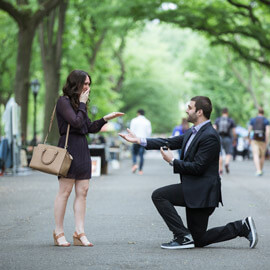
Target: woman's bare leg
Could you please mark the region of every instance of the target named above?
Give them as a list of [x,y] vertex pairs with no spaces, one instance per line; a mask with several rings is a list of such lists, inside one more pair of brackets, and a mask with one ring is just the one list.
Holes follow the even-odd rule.
[[[64,178],[60,178],[59,181],[59,190],[56,197],[54,205],[55,228],[55,234],[57,235],[65,231],[63,225],[67,202],[73,187],[75,180],[74,179]],[[64,236],[58,239],[58,244],[62,244],[67,242]]]
[[[75,196],[74,205],[75,225],[75,231],[79,234],[84,233],[85,214],[86,212],[86,201],[89,185],[89,179],[84,179],[86,180],[79,180],[75,181]],[[84,244],[88,244],[89,242],[85,235],[81,239],[81,240]]]

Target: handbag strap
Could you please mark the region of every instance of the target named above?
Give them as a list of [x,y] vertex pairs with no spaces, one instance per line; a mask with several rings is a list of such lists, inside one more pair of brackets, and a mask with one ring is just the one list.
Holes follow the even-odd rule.
[[[54,119],[56,108],[56,104],[55,104],[51,117],[50,122],[49,129],[45,138],[44,143],[45,144],[46,144],[48,136],[51,130],[52,124]],[[67,146],[69,134],[70,128],[70,124],[68,124],[67,129],[65,144],[64,148],[67,149]]]
[[65,147],[63,148],[67,149],[67,146],[69,134],[70,128],[70,124],[68,124],[67,130],[65,143]]

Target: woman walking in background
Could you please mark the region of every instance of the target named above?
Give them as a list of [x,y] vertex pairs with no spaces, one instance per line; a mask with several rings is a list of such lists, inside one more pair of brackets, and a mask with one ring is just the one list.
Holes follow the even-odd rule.
[[68,124],[70,124],[70,130],[67,149],[73,158],[67,177],[59,177],[59,190],[55,200],[54,210],[55,222],[55,229],[53,234],[55,245],[66,247],[70,246],[65,237],[63,225],[66,207],[68,199],[73,188],[75,185],[75,198],[73,207],[75,218],[75,231],[73,237],[74,245],[93,246],[88,240],[85,234],[84,228],[84,224],[86,208],[86,199],[89,185],[89,181],[91,177],[91,159],[89,150],[87,140],[85,135],[89,133],[97,133],[107,121],[123,115],[123,113],[115,112],[109,114],[98,120],[92,122],[88,117],[87,110],[88,97],[90,92],[91,78],[88,73],[81,70],[74,70],[69,75],[63,90],[63,95],[58,100],[56,108],[56,113],[60,137],[58,145],[64,148]]

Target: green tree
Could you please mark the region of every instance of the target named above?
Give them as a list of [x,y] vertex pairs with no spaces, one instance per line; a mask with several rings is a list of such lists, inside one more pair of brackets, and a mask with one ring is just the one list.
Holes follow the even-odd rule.
[[[223,107],[228,107],[231,115],[238,124],[245,125],[251,116],[255,114],[256,102],[261,105],[266,104],[269,95],[265,89],[268,89],[270,85],[266,75],[261,72],[262,69],[266,69],[256,64],[248,63],[250,65],[252,65],[252,71],[248,70],[246,61],[232,54],[227,48],[221,47],[211,47],[209,41],[197,35],[191,34],[186,40],[189,48],[182,59],[185,76],[191,86],[191,90],[194,95],[205,95],[210,97],[213,101],[214,110],[212,116],[213,119],[219,116]],[[253,76],[253,80],[244,79],[249,77]]]
[[[68,2],[69,1],[65,0],[60,3],[58,7],[51,12],[46,18],[44,18],[39,27],[39,37],[41,52],[41,57],[43,66],[44,76],[46,88],[45,95],[44,118],[43,137],[45,137],[48,131],[50,120],[51,114],[55,105],[56,100],[59,95],[60,75],[61,65],[63,36],[65,23],[65,18]],[[55,119],[52,129],[48,138],[48,142],[57,143],[58,127],[57,129],[56,121]]]
[[124,39],[127,32],[132,25],[129,19],[118,18],[114,11],[117,5],[119,11],[124,5],[119,1],[103,1],[102,4],[98,0],[94,0],[90,3],[83,1],[71,1],[69,9],[67,13],[67,30],[64,38],[65,42],[63,52],[63,66],[62,73],[68,73],[74,69],[83,69],[89,72],[93,81],[91,95],[91,101],[90,106],[94,105],[98,107],[98,115],[95,117],[100,117],[113,110],[118,110],[121,102],[119,98],[119,94],[124,75],[124,63],[121,59],[121,55],[124,47]]
[[[155,26],[156,24],[148,23],[143,32],[135,30],[129,35],[127,46],[124,56],[124,60],[126,64],[126,76],[121,93],[123,102],[122,110],[126,113],[125,120],[129,121],[136,116],[136,111],[141,108],[146,111],[146,116],[152,121],[153,132],[162,133],[166,133],[171,132],[174,126],[179,123],[184,112],[179,112],[179,103],[184,104],[188,98],[188,89],[186,84],[183,79],[182,71],[174,55],[179,48],[172,49],[172,42],[175,33],[171,27]],[[166,32],[166,38],[161,34]]]
[[0,63],[1,61],[0,70],[0,104],[5,105],[7,101],[13,92],[13,85],[12,85],[14,78],[14,70],[15,66],[13,62],[14,60],[14,53],[17,49],[16,42],[16,28],[12,21],[6,13],[0,12],[0,28],[6,30],[0,32],[0,43],[2,50],[0,57]]
[[13,85],[15,74],[14,72],[15,68],[15,56],[13,52],[17,50],[16,41],[16,27],[13,23],[11,19],[6,13],[0,11],[0,28],[6,30],[0,32],[0,43],[2,51],[0,55],[0,96],[0,138],[2,134],[2,115],[5,106],[7,102],[13,93]]
[[44,17],[62,1],[60,0],[48,0],[43,3],[39,5],[33,1],[21,0],[17,0],[16,4],[13,4],[4,0],[0,0],[0,9],[8,13],[11,18],[17,23],[19,31],[18,32],[18,47],[16,65],[16,73],[14,83],[15,100],[21,107],[21,117],[22,131],[26,136],[27,132],[27,117],[29,86],[29,74],[31,59],[31,52],[33,40],[36,28]]
[[174,24],[182,28],[189,28],[206,34],[210,40],[212,44],[221,44],[231,48],[243,58],[249,61],[255,62],[268,68],[270,67],[269,55],[270,51],[270,35],[269,31],[270,7],[270,1],[266,0],[260,0],[254,1],[246,0],[242,1],[238,0],[222,0],[210,1],[196,0],[184,1],[174,0],[170,1],[148,0],[138,0],[131,3],[128,3],[129,7],[126,11],[125,16],[133,16],[136,20],[151,19],[149,20],[158,19],[161,21]]
[[[137,31],[131,33],[126,52],[125,60],[127,68],[127,74],[123,90],[123,98],[124,104],[123,109],[128,111],[127,118],[134,116],[139,106],[144,106],[150,114],[154,107],[163,111],[162,103],[168,102],[171,112],[164,110],[170,115],[178,116],[177,119],[168,120],[158,113],[152,115],[154,124],[157,118],[161,121],[157,126],[164,132],[169,130],[175,123],[179,123],[181,118],[185,116],[185,103],[194,95],[208,95],[213,101],[214,108],[212,116],[213,120],[219,116],[223,107],[228,107],[231,115],[238,124],[244,125],[255,112],[254,101],[248,87],[252,87],[253,94],[260,105],[264,104],[267,112],[266,105],[269,99],[269,79],[266,68],[254,63],[252,65],[252,79],[249,83],[250,74],[247,68],[247,62],[223,46],[212,47],[208,39],[188,29],[182,30],[169,24],[165,25],[157,22],[155,27],[153,23],[148,23],[143,33]],[[237,77],[235,71],[244,78],[244,82]],[[170,94],[173,88],[177,93]],[[178,101],[181,105],[180,112],[178,108]],[[156,97],[161,100],[156,102]],[[148,103],[156,104],[147,106]],[[162,122],[166,122],[166,128]],[[250,86],[244,84],[248,82]]]

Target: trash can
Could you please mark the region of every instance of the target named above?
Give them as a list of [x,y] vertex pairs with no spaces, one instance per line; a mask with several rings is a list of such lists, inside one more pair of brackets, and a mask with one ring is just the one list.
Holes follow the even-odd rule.
[[106,150],[106,146],[105,144],[101,144],[99,145],[88,145],[89,151],[90,151],[90,155],[94,157],[95,156],[97,156],[101,158],[101,174],[108,174],[108,164]]

